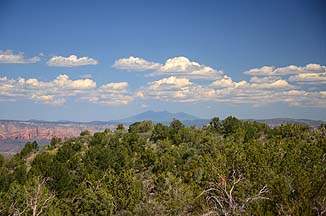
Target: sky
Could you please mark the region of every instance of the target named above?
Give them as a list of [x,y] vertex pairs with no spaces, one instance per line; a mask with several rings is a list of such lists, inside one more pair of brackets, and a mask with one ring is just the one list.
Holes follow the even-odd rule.
[[203,118],[235,116],[244,119],[256,119],[286,117],[326,120],[326,3],[322,0],[223,0],[212,0],[118,1],[88,1],[0,0],[0,119],[10,119],[25,120],[29,119],[86,121],[119,119],[149,110],[159,111],[184,112]]

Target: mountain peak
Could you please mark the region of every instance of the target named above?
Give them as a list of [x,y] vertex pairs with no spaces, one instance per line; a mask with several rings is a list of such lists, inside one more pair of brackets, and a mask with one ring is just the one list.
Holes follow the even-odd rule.
[[154,122],[169,122],[173,120],[174,118],[180,120],[191,120],[200,119],[197,117],[183,112],[173,113],[166,111],[155,111],[149,110],[138,114],[124,119],[118,120],[121,122],[128,123],[135,122],[139,121],[150,120]]

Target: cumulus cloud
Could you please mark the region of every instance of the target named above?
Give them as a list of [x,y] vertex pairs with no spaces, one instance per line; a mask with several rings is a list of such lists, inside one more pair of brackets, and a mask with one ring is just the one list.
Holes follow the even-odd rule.
[[200,79],[213,80],[221,77],[223,71],[212,68],[193,61],[191,61],[187,58],[182,56],[168,59],[166,61],[164,64],[148,61],[144,59],[137,57],[132,57],[132,56],[128,58],[124,58],[116,60],[113,66],[114,68],[119,69],[130,71],[145,71],[149,70],[153,72],[148,75],[153,76],[164,75],[180,77],[186,77],[190,79]]
[[131,71],[138,71],[155,70],[160,68],[162,66],[158,63],[148,61],[142,58],[130,56],[129,58],[123,58],[116,60],[112,67],[117,69]]
[[26,99],[35,101],[40,102],[45,104],[60,105],[64,103],[68,97],[76,96],[84,94],[96,88],[96,84],[93,80],[87,79],[83,79],[71,80],[68,75],[62,74],[57,77],[53,80],[46,82],[34,78],[24,79],[26,78],[10,79],[6,77],[0,77],[0,99],[11,99],[15,100],[22,99]]
[[128,83],[126,82],[118,82],[116,83],[108,83],[101,86],[97,89],[82,97],[82,99],[86,100],[92,103],[108,105],[125,105],[129,103],[134,99],[133,95],[129,92],[128,87]]
[[173,100],[173,98],[177,98],[181,99],[183,97],[187,95],[185,95],[188,91],[188,90],[193,84],[194,83],[190,82],[188,78],[180,78],[172,76],[170,76],[170,77],[151,82],[148,83],[148,85],[137,90],[134,96],[138,99],[144,100],[151,99],[163,100],[167,101],[169,100]]
[[245,71],[245,74],[257,76],[280,76],[297,74],[306,73],[321,73],[326,72],[326,66],[324,66],[317,64],[306,64],[308,65],[302,67],[293,65],[290,65],[286,67],[282,67],[278,68],[273,66],[264,66],[260,68],[254,68],[247,71]]
[[216,70],[212,68],[198,63],[193,61],[191,61],[187,58],[182,56],[180,57],[176,57],[168,59],[162,67],[157,71],[151,74],[152,75],[167,75],[182,76],[187,77],[193,79],[205,79],[212,80],[219,78],[223,73],[223,71]]
[[[185,103],[196,103],[204,101],[213,101],[221,103],[236,104],[250,104],[257,106],[275,103],[284,103],[295,106],[308,106],[326,107],[326,102],[322,102],[326,97],[326,93],[321,91],[306,91],[300,87],[289,83],[287,79],[283,78],[284,74],[300,73],[303,71],[313,71],[314,78],[309,78],[310,82],[315,81],[318,75],[319,79],[324,76],[322,72],[324,66],[313,64],[309,64],[304,67],[289,66],[284,68],[265,67],[259,70],[264,72],[265,76],[258,75],[251,77],[249,81],[243,80],[233,82],[232,78],[226,75],[215,78],[211,84],[205,85],[205,81],[198,82],[193,77],[192,72],[201,67],[205,67],[198,63],[192,62],[187,59],[177,57],[177,58],[170,59],[157,70],[152,73],[156,75],[172,73],[174,75],[151,82],[146,86],[139,88],[134,96],[141,100],[158,100],[180,102]],[[297,74],[288,80],[295,80]],[[194,81],[189,80],[194,79]]]
[[88,89],[92,89],[96,87],[96,83],[92,80],[88,79],[70,80],[68,75],[62,74],[64,75],[59,75],[52,83],[56,86],[61,87],[65,89],[75,89],[79,90]]
[[213,86],[223,88],[236,86],[234,85],[236,84],[232,81],[231,77],[225,76],[223,78],[215,81],[210,85]]
[[35,63],[39,61],[40,61],[40,57],[36,56],[35,57],[27,58],[25,57],[23,52],[20,52],[16,54],[11,50],[8,50],[4,51],[0,50],[0,65],[1,63],[14,64],[24,64]]
[[275,103],[284,103],[295,106],[305,106],[326,107],[326,102],[322,102],[326,100],[326,94],[316,91],[309,92],[292,85],[285,80],[279,79],[254,79],[255,82],[248,82],[244,80],[236,82],[231,79],[231,77],[225,76],[221,79],[216,80],[209,85],[205,85],[185,80],[177,84],[175,77],[166,78],[152,82],[142,89],[142,98],[158,100],[179,102],[186,103],[196,103],[206,101],[214,101],[219,103],[238,104],[252,104],[253,106],[257,106]]
[[144,93],[140,90],[139,92],[138,90],[135,94],[135,97],[140,98],[144,98]]
[[136,96],[128,90],[128,82],[123,82],[109,83],[96,87],[96,82],[90,79],[77,79],[73,80],[69,78],[69,76],[65,74],[61,74],[51,81],[41,81],[34,78],[24,79],[26,78],[11,79],[4,77],[0,77],[0,101],[14,101],[22,99],[34,101],[40,103],[54,105],[61,105],[65,103],[68,98],[106,105],[120,105],[127,104],[133,100]]
[[116,83],[112,83],[106,84],[102,86],[101,87],[101,88],[106,89],[122,90],[127,88],[128,87],[128,83],[126,82],[120,82]]
[[52,57],[47,63],[49,66],[62,67],[72,67],[90,65],[97,65],[98,63],[99,62],[95,59],[88,57],[81,57],[79,58],[75,55],[70,55],[69,57],[57,56]]
[[185,87],[191,85],[191,82],[186,78],[179,78],[172,76],[171,77],[158,80],[150,83],[149,89],[153,89],[153,90],[168,86],[168,88],[178,88]]
[[305,84],[326,84],[326,72],[322,73],[304,73],[291,76],[290,76],[288,80],[292,82],[297,82]]
[[323,95],[322,92],[315,91],[315,92],[300,90],[291,90],[289,91],[281,92],[276,96],[278,96],[278,100],[282,101],[294,106],[309,107],[326,107],[326,95]]
[[38,101],[45,104],[56,105],[61,105],[65,103],[65,99],[63,98],[55,98],[55,96],[51,95],[32,95],[31,99],[36,100],[34,101]]
[[253,76],[255,77],[251,77],[250,80],[251,83],[271,83],[276,81],[282,79],[281,76],[271,76],[261,77]]
[[275,82],[266,86],[266,84],[262,84],[259,86],[248,83],[244,85],[220,89],[214,89],[202,87],[197,87],[195,91],[191,91],[193,95],[189,95],[190,98],[195,98],[195,101],[213,101],[231,104],[250,104],[254,106],[258,106],[276,103],[283,103],[288,104],[293,106],[312,107],[326,107],[326,95],[324,95],[320,92],[316,91],[308,92],[310,91],[292,89],[284,82]]
[[[21,99],[31,100],[40,103],[56,105],[61,105],[71,98],[86,102],[107,105],[125,105],[137,100],[142,104],[147,104],[148,100],[155,100],[170,101],[184,103],[199,103],[205,101],[213,101],[218,103],[237,104],[249,104],[257,106],[275,103],[283,103],[294,106],[317,107],[326,107],[326,93],[320,84],[326,83],[326,77],[325,66],[314,64],[309,64],[303,67],[291,66],[282,68],[268,67],[257,69],[252,69],[250,75],[256,74],[255,76],[251,76],[249,80],[233,80],[231,77],[211,68],[192,61],[184,57],[178,57],[167,60],[164,64],[149,62],[145,60],[135,59],[131,59],[133,63],[128,64],[129,58],[124,61],[120,61],[122,68],[130,70],[152,70],[152,75],[167,75],[167,76],[150,82],[131,91],[128,82],[111,82],[98,86],[89,76],[82,79],[72,79],[67,75],[63,74],[50,81],[44,81],[34,78],[22,78],[12,79],[5,77],[0,77],[0,101],[11,101]],[[308,88],[304,85],[298,84],[304,84],[317,85]]]
[[274,89],[272,88],[279,89],[288,88],[292,88],[294,87],[287,82],[288,81],[282,80],[278,80],[276,81],[275,81],[271,83],[255,83],[251,84],[252,89],[253,88],[266,89]]

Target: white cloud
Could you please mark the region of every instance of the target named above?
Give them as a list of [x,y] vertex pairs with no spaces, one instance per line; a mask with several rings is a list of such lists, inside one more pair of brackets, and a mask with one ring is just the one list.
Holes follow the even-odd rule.
[[185,77],[191,79],[201,79],[212,80],[220,78],[224,71],[217,70],[213,68],[203,65],[193,61],[191,61],[187,58],[182,56],[168,59],[164,64],[148,61],[144,59],[138,57],[134,57],[130,56],[132,57],[119,59],[115,61],[113,67],[118,69],[130,71],[148,71],[146,70],[154,71],[148,76],[169,75],[167,76]]
[[141,91],[137,91],[135,94],[136,97],[139,98],[144,98],[144,93]]
[[191,61],[187,58],[182,56],[180,57],[176,57],[168,59],[162,67],[161,67],[156,71],[151,74],[152,76],[161,75],[170,75],[182,77],[186,77],[190,79],[202,79],[213,80],[219,78],[220,78],[223,73],[223,71],[213,69],[213,68],[203,65],[200,64],[196,62]]
[[88,57],[81,57],[79,58],[75,55],[70,55],[69,57],[57,56],[52,57],[47,63],[49,66],[62,67],[72,67],[90,65],[97,65],[98,63],[99,62],[95,59]]
[[68,75],[64,74],[61,74],[54,79],[46,82],[34,78],[24,79],[26,78],[10,79],[6,77],[0,77],[0,101],[14,101],[22,99],[29,100],[45,104],[56,105],[61,105],[65,103],[68,98],[72,98],[89,102],[107,105],[122,105],[127,104],[132,101],[137,96],[128,91],[128,83],[126,82],[108,83],[96,88],[96,82],[90,79],[78,79],[74,80],[70,79]]
[[295,86],[289,84],[286,80],[278,79],[265,79],[266,83],[260,82],[261,83],[249,82],[242,80],[234,83],[230,77],[226,76],[223,78],[215,81],[210,85],[203,85],[191,82],[179,82],[184,84],[176,84],[176,77],[168,78],[163,79],[149,83],[148,86],[141,89],[143,100],[150,99],[154,100],[171,101],[185,103],[197,103],[205,101],[214,101],[219,103],[236,104],[250,104],[254,106],[258,106],[275,103],[284,103],[295,106],[305,106],[326,107],[326,102],[320,101],[326,99],[326,92],[324,95],[320,92],[307,92]]
[[108,105],[125,105],[131,102],[134,98],[130,92],[128,90],[128,83],[126,82],[120,82],[116,83],[108,83],[101,86],[97,89],[82,97],[83,100],[86,100],[92,103]]
[[46,82],[33,78],[25,79],[26,78],[10,79],[6,77],[0,77],[0,98],[10,98],[15,100],[22,99],[26,99],[35,101],[47,104],[58,105],[65,103],[65,99],[69,97],[82,95],[96,88],[96,84],[93,80],[87,79],[83,79],[71,80],[68,75],[62,74],[55,78],[54,80]]
[[264,66],[260,68],[254,68],[244,72],[246,74],[250,75],[263,76],[272,75],[275,68],[276,67],[268,66]]
[[306,92],[302,90],[291,90],[287,92],[288,95],[292,95],[299,96],[304,95]]
[[160,80],[149,83],[151,84],[149,88],[149,89],[153,89],[153,90],[168,86],[168,88],[178,88],[185,87],[191,85],[191,82],[186,78],[179,78],[172,76],[168,78],[164,78]]
[[280,76],[296,74],[307,73],[321,73],[326,72],[326,66],[324,66],[317,64],[307,64],[307,65],[303,67],[292,65],[290,65],[286,67],[282,67],[278,68],[273,66],[264,66],[260,68],[256,68],[245,71],[245,74],[257,76]]
[[291,91],[283,92],[279,93],[279,95],[277,95],[278,99],[289,104],[294,106],[309,107],[326,107],[326,95],[323,95],[322,92],[310,92],[302,90],[289,90]]
[[215,81],[211,84],[211,86],[223,88],[236,86],[234,85],[236,84],[232,81],[231,77],[225,76],[223,78]]
[[63,98],[56,98],[52,95],[32,95],[32,97],[30,97],[34,100],[39,101],[45,104],[56,105],[61,105],[65,103],[65,99]]
[[24,53],[22,52],[17,53],[19,54],[14,54],[12,50],[8,50],[4,51],[0,50],[0,65],[1,63],[14,64],[24,64],[35,63],[39,61],[40,61],[40,57],[37,56],[29,58],[25,58]]
[[281,77],[279,76],[271,76],[261,77],[253,76],[255,77],[251,77],[250,80],[251,83],[271,83],[281,79]]
[[264,89],[274,89],[272,88],[279,89],[288,88],[292,88],[294,87],[290,85],[287,81],[283,80],[277,80],[277,81],[270,83],[261,83],[259,84],[255,83],[251,84],[252,89],[253,88]]
[[307,84],[326,84],[326,72],[324,73],[304,73],[291,76],[290,76],[288,80],[292,82],[297,82]]
[[67,89],[74,89],[79,90],[88,89],[92,89],[96,87],[96,83],[92,80],[88,79],[70,80],[68,75],[62,74],[63,75],[59,75],[53,82],[54,85],[60,87]]
[[[63,74],[50,81],[44,81],[34,78],[22,78],[12,79],[5,77],[0,77],[0,101],[9,101],[23,99],[46,104],[59,105],[63,104],[70,98],[98,104],[109,105],[122,105],[129,104],[136,100],[141,102],[138,104],[147,104],[147,100],[153,100],[170,101],[184,103],[197,103],[205,101],[213,101],[218,103],[237,104],[250,104],[254,106],[258,106],[275,103],[283,103],[294,106],[315,107],[326,107],[326,91],[319,85],[326,83],[326,72],[323,72],[325,66],[321,66],[316,64],[309,64],[303,67],[291,66],[282,68],[266,67],[259,70],[264,72],[265,76],[252,76],[249,81],[243,80],[234,81],[232,78],[226,75],[213,78],[212,74],[214,69],[189,60],[184,57],[177,57],[169,60],[163,65],[160,65],[158,69],[152,69],[155,75],[169,75],[169,76],[150,82],[143,86],[131,91],[128,82],[110,82],[97,87],[96,82],[89,77],[85,77],[82,79],[70,79],[68,75]],[[151,68],[151,65],[159,63],[151,63],[146,66],[141,67],[137,59],[138,63],[132,63],[130,68],[139,69]],[[296,84],[300,83],[315,85],[307,90],[306,86]],[[257,75],[259,69],[253,69],[254,70]],[[206,81],[212,79],[211,84]],[[284,77],[285,73],[288,77]]]
[[148,86],[138,89],[134,96],[138,98],[139,99],[145,100],[149,99],[168,100],[173,100],[173,98],[177,98],[181,99],[185,93],[186,95],[188,91],[188,89],[192,86],[192,82],[188,81],[190,80],[186,78],[180,78],[172,76],[170,77],[161,79],[156,81],[150,82],[149,81]]
[[112,83],[106,84],[100,87],[103,89],[110,89],[119,90],[126,89],[128,87],[128,83],[126,82],[120,82],[116,83]]
[[152,62],[146,60],[142,58],[130,56],[129,58],[123,58],[116,60],[112,67],[117,69],[131,71],[138,71],[155,70],[160,68],[162,66],[158,63]]

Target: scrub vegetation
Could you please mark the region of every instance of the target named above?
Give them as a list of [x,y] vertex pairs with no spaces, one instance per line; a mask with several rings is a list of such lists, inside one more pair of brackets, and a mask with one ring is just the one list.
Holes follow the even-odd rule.
[[215,116],[208,125],[201,128],[186,127],[178,120],[173,120],[170,125],[154,124],[150,121],[136,122],[127,129],[121,124],[115,131],[106,130],[92,135],[86,130],[78,137],[63,140],[54,137],[48,146],[41,147],[35,142],[26,144],[21,152],[11,157],[0,156],[0,215],[124,215],[324,215],[326,210],[326,129],[324,124],[316,130],[307,126],[290,124],[271,128],[261,123],[239,120],[233,117],[229,117],[222,121]]

